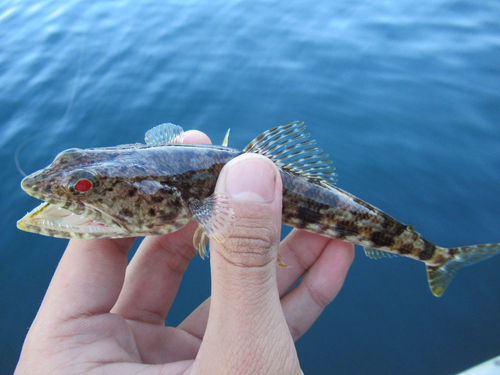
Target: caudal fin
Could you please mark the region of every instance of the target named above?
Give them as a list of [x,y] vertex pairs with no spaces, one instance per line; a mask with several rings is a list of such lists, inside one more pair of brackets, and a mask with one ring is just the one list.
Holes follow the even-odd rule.
[[457,248],[447,249],[449,253],[453,254],[453,257],[441,265],[437,266],[433,266],[427,265],[427,271],[429,284],[432,292],[435,296],[440,297],[444,292],[451,281],[459,269],[465,266],[471,265],[500,253],[500,243],[492,244],[476,245]]

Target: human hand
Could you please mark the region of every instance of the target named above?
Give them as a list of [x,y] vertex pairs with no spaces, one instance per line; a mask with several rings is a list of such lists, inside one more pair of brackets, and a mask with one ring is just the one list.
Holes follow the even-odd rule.
[[[212,295],[177,327],[165,327],[164,322],[174,300],[184,272],[192,258],[197,254],[191,242],[196,225],[192,223],[172,234],[145,238],[127,268],[127,254],[134,239],[71,240],[58,266],[41,307],[25,341],[16,374],[135,374],[140,372],[144,374],[301,374],[293,341],[305,333],[340,289],[353,258],[353,245],[294,229],[280,245],[281,211],[281,179],[273,163],[260,155],[243,155],[227,164],[218,180],[217,190],[230,193],[237,221],[230,238],[222,244],[211,242]],[[198,132],[185,132],[185,142],[209,143],[208,137]],[[276,268],[277,249],[290,269]],[[304,278],[293,290],[289,290],[305,272]]]

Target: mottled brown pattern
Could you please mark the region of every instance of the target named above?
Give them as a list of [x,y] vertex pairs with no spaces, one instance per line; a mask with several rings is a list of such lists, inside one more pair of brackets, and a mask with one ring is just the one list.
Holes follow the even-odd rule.
[[[197,145],[170,144],[162,146],[135,145],[83,150],[71,149],[61,153],[49,167],[26,178],[22,186],[34,196],[119,230],[113,237],[123,237],[167,233],[179,229],[193,218],[188,205],[195,201],[202,201],[213,193],[218,175],[225,163],[241,153],[226,147]],[[312,232],[426,261],[432,258],[436,247],[420,237],[411,227],[406,226],[374,207],[324,181],[318,183],[311,179],[302,178],[292,171],[282,171],[284,191],[283,204],[283,223]],[[75,174],[83,174],[93,179],[95,186],[89,193],[72,194],[68,188],[75,180]],[[99,237],[102,233],[80,234],[71,235],[80,238]],[[58,235],[57,231],[46,229],[44,234]]]
[[425,240],[409,226],[404,225],[376,208],[345,192],[333,186],[325,187],[312,183],[304,179],[291,176],[287,173],[282,173],[284,189],[283,208],[283,223],[312,232],[325,235],[324,228],[330,228],[330,236],[365,246],[399,254],[423,261],[431,259],[436,247]]
[[428,241],[424,240],[424,248],[419,251],[418,255],[420,260],[425,261],[430,260],[434,255],[436,250],[436,246]]
[[[226,147],[193,145],[170,144],[162,146],[133,145],[125,147],[80,150],[71,149],[61,153],[50,166],[24,179],[23,188],[32,195],[47,202],[64,207],[73,212],[109,226],[117,228],[121,233],[114,233],[111,237],[128,237],[172,232],[179,229],[193,218],[187,205],[196,200],[202,200],[213,193],[217,177],[224,164],[241,152]],[[94,188],[87,193],[76,193],[70,189],[76,174],[81,175],[82,171],[90,174],[88,178],[95,179]],[[54,230],[45,228],[38,233],[42,234],[78,238],[110,237],[105,233],[75,233],[61,234]]]
[[[203,230],[202,239],[211,222],[202,206],[204,201],[208,207],[220,198],[223,203],[226,217],[233,218],[228,198],[212,197],[218,176],[223,166],[242,152],[226,147],[199,145],[187,145],[178,143],[159,145],[171,139],[166,134],[181,134],[181,129],[171,124],[155,127],[146,137],[151,145],[128,145],[86,150],[72,149],[61,152],[50,166],[25,178],[22,183],[23,189],[31,195],[47,202],[36,208],[17,223],[20,229],[51,236],[67,238],[110,238],[162,234],[178,230],[196,216]],[[283,223],[328,237],[340,239],[369,248],[367,252],[372,257],[381,256],[379,250],[403,255],[426,263],[430,288],[436,296],[441,296],[459,268],[500,253],[500,244],[479,245],[448,249],[436,246],[423,238],[410,226],[404,225],[378,209],[334,186],[335,176],[331,162],[305,131],[303,123],[295,122],[268,130],[257,137],[242,151],[259,153],[267,156],[279,166],[283,182]],[[228,237],[232,228],[229,224],[222,235],[212,233],[212,238],[219,241]],[[205,254],[201,246],[200,254]]]

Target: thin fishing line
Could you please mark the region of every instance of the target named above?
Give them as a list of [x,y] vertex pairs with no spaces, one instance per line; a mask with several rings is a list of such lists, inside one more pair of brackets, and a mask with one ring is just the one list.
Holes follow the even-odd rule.
[[[78,84],[80,77],[82,66],[83,58],[85,50],[85,43],[82,43],[81,45],[77,70],[72,87],[72,89],[65,112],[59,121],[60,122],[64,122],[68,116],[72,108],[76,94]],[[16,167],[22,176],[26,177],[27,175],[21,167],[19,161],[19,155],[22,149],[28,144],[33,141],[50,132],[51,131],[47,130],[32,137],[26,140],[19,145],[16,149],[14,155],[14,159]],[[83,41],[85,41],[85,30],[82,37]]]
[[[82,43],[81,46],[79,59],[78,64],[77,73],[75,77],[69,101],[65,112],[63,116],[60,121],[63,122],[66,118],[71,110],[76,94],[78,83],[79,82],[82,65],[83,58],[85,50],[85,43]],[[84,42],[86,40],[85,35],[85,30],[82,38]]]
[[23,142],[17,147],[14,155],[15,163],[17,169],[21,174],[24,177],[28,176],[27,175],[23,170],[20,165],[19,160],[19,155],[21,150],[29,143],[33,141],[50,132],[51,131],[47,130],[34,136],[28,139]]

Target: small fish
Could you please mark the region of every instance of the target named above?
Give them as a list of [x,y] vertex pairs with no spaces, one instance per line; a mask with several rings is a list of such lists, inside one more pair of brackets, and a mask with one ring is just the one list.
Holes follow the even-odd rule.
[[16,223],[19,229],[49,236],[64,238],[112,238],[156,235],[174,232],[193,220],[199,224],[193,242],[203,258],[206,254],[207,237],[221,243],[230,236],[235,220],[229,197],[224,194],[215,194],[214,190],[219,173],[227,162],[243,153],[259,153],[271,159],[279,168],[283,184],[283,224],[363,246],[367,255],[372,258],[402,255],[425,263],[430,287],[435,296],[441,296],[459,269],[500,253],[500,243],[451,248],[439,247],[426,240],[409,225],[404,225],[385,213],[335,186],[336,175],[328,157],[309,137],[302,122],[294,122],[270,129],[257,137],[242,151],[227,147],[227,134],[222,146],[183,144],[183,129],[173,124],[162,124],[148,131],[145,138],[146,144],[125,145],[113,147],[85,149],[69,149],[59,154],[51,165],[23,179],[21,186],[28,194],[45,201]]

